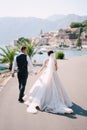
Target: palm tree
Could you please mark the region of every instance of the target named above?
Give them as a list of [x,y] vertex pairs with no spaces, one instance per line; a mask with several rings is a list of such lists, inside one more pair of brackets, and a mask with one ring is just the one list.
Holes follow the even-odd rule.
[[26,45],[27,49],[27,53],[31,59],[37,52],[37,50],[35,50],[35,48],[33,44],[28,44]]
[[17,46],[19,47],[25,45],[26,47],[26,44],[31,44],[31,40],[30,40],[26,38],[22,37],[18,39],[17,42]]
[[3,52],[0,52],[1,60],[0,58],[0,63],[9,63],[9,68],[10,72],[12,68],[12,65],[14,57],[16,54],[17,49],[15,47],[14,49],[7,47],[5,47],[5,49],[0,47],[0,50]]
[[17,44],[17,46],[20,50],[21,46],[23,46],[23,45],[27,47],[27,53],[31,59],[36,53],[38,51],[36,50],[35,49],[37,45],[34,41],[32,44],[32,40],[22,37],[18,39]]
[[78,37],[77,42],[77,47],[79,47],[79,51],[82,47],[82,42],[80,37]]

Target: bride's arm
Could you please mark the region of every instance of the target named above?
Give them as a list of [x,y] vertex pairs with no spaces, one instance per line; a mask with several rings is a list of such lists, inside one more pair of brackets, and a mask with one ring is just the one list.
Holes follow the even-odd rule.
[[57,72],[58,68],[57,59],[55,62],[55,68]]
[[38,73],[42,72],[47,66],[46,67],[47,59],[43,64],[43,65],[40,69]]

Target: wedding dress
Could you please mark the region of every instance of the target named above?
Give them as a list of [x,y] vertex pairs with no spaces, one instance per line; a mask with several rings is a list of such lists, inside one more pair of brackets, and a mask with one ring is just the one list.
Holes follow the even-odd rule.
[[56,59],[55,59],[53,54],[51,54],[49,58],[49,60],[47,66],[45,70],[37,80],[31,89],[29,93],[29,95],[28,100],[24,103],[28,105],[27,110],[27,112],[33,113],[37,113],[37,111],[36,107],[39,107],[40,110],[43,111],[54,113],[66,113],[70,112],[70,113],[74,111],[68,107],[71,107],[72,105],[72,103],[67,94],[62,84],[61,83],[61,82],[57,73],[55,66]]

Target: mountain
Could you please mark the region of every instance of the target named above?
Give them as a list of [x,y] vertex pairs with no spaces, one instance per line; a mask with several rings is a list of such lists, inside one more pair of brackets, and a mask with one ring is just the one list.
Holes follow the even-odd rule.
[[[71,22],[81,22],[85,20],[87,20],[87,16],[79,16],[79,15],[75,15],[75,14],[69,14],[69,15],[54,15],[50,17],[50,19],[48,18],[48,20],[53,21],[53,17],[55,20],[54,22],[55,22],[57,28],[65,28],[69,26]],[[57,18],[60,18],[60,19],[57,19]],[[57,20],[56,20],[57,19]]]
[[87,16],[81,16],[73,14],[68,14],[70,15],[54,15],[49,17],[45,19],[43,19],[32,17],[1,17],[0,20],[0,45],[3,44],[8,44],[12,42],[13,40],[18,38],[19,37],[29,37],[27,38],[38,36],[41,30],[42,29],[44,33],[47,32],[57,30],[61,28],[65,28],[69,26],[71,22],[81,22],[87,19]]
[[51,15],[53,16],[49,16],[47,19],[51,21],[56,21],[64,18],[65,17],[67,16],[65,15]]

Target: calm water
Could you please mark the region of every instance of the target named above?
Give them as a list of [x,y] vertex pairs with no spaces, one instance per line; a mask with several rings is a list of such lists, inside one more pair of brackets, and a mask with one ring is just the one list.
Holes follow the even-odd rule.
[[0,66],[0,72],[7,69],[8,68],[4,67]]
[[[57,50],[55,51],[60,51],[64,52],[66,60],[68,58],[80,56],[85,55],[87,55],[87,50]],[[33,58],[32,60],[36,60],[38,63],[42,63],[46,58],[47,60],[47,56],[48,57],[46,52],[42,53],[44,54],[36,54]]]

